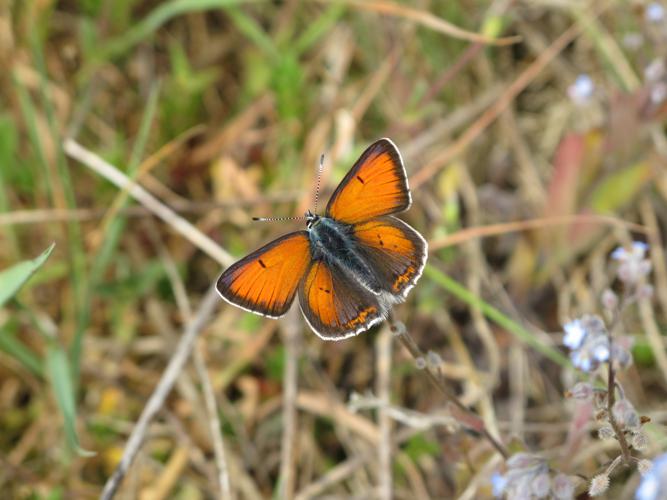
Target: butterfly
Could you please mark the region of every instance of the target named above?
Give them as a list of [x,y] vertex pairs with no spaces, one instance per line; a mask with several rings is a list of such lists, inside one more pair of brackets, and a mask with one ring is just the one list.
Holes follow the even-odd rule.
[[394,303],[403,302],[423,272],[427,256],[427,243],[416,230],[392,215],[407,210],[411,204],[411,196],[401,155],[392,140],[382,138],[368,147],[340,183],[329,200],[324,215],[317,215],[308,210],[305,215],[306,229],[286,234],[255,251],[226,269],[217,281],[217,290],[223,299],[247,311],[273,318],[281,317],[287,312],[298,293],[302,313],[312,330],[324,340],[340,340],[359,334],[385,319]]

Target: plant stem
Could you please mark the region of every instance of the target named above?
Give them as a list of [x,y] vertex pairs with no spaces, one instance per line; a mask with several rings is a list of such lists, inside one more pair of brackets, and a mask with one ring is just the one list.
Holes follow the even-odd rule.
[[615,403],[616,377],[612,354],[613,352],[613,335],[621,321],[622,312],[627,306],[629,302],[629,297],[626,290],[620,307],[616,309],[608,332],[609,346],[608,375],[607,386],[607,409],[609,422],[613,429],[621,449],[624,465],[631,466],[633,458],[624,433],[617,421],[613,413],[613,407]]
[[[624,463],[627,467],[632,464],[632,456],[624,433],[617,422],[613,413],[613,408],[615,401],[615,370],[613,366],[613,360],[610,358],[608,365],[608,382],[607,405],[607,409],[609,417],[609,421],[616,435],[616,437],[620,445]],[[611,332],[609,337],[610,351],[611,353],[612,341]]]
[[[465,414],[474,418],[477,423],[475,430],[481,433],[489,442],[505,459],[509,458],[509,453],[505,447],[490,433],[479,416],[472,410],[463,404],[458,398],[443,382],[434,371],[432,367],[427,365],[424,371],[433,384],[437,387],[444,396],[450,402],[459,410]],[[404,325],[391,320],[391,329],[401,342],[415,359],[424,358],[424,354],[414,340],[410,335]],[[465,422],[461,422],[464,426],[469,427]]]

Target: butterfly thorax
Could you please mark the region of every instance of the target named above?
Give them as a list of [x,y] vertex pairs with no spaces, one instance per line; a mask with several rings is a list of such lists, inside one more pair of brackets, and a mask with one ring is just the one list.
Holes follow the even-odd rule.
[[343,223],[332,218],[316,215],[309,212],[306,215],[308,223],[308,230],[311,252],[313,260],[324,260],[328,264],[336,267],[346,274],[362,284],[371,291],[377,294],[381,293],[382,288],[376,275],[367,263],[368,259],[362,253],[354,235],[354,229],[352,225]]

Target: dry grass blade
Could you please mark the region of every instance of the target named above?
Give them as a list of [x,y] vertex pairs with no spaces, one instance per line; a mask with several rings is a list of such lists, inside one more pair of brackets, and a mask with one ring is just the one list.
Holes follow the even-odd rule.
[[[484,44],[502,46],[513,44],[519,42],[521,38],[516,36],[499,38],[494,38],[467,31],[459,27],[448,22],[443,19],[428,12],[385,1],[341,0],[356,9],[403,18],[422,25],[440,33],[459,39]],[[335,0],[317,0],[328,3]]]
[[642,233],[649,233],[648,229],[644,226],[619,219],[611,216],[597,215],[574,215],[570,216],[559,216],[539,218],[521,221],[516,221],[460,230],[450,235],[429,242],[429,248],[430,252],[462,243],[473,239],[500,235],[515,232],[539,229],[544,227],[577,224],[602,224],[630,229]]
[[230,255],[216,243],[190,223],[164,204],[151,194],[126,176],[115,167],[98,156],[72,140],[67,140],[63,146],[66,153],[71,157],[77,160],[122,189],[126,189],[128,193],[199,248],[222,265],[229,266],[234,262],[234,258]]
[[391,402],[390,398],[392,358],[392,334],[389,328],[385,326],[379,334],[376,341],[377,363],[377,396],[381,403],[378,413],[380,440],[378,447],[379,469],[379,499],[384,500],[391,500],[393,487],[392,468],[392,431],[393,423],[387,409]]
[[296,476],[297,454],[296,450],[298,429],[297,424],[298,365],[300,353],[301,334],[298,313],[296,308],[292,308],[285,317],[284,324],[285,361],[282,418],[283,418],[282,427],[283,431],[282,437],[280,477],[281,494],[279,498],[293,498],[296,485]]
[[524,90],[545,67],[571,42],[581,33],[582,29],[579,24],[574,24],[564,32],[529,66],[512,82],[494,104],[482,114],[480,118],[452,145],[439,154],[410,177],[410,184],[413,189],[417,189],[424,183],[431,179],[452,159],[463,152],[490,125],[494,122],[520,92]]
[[[163,159],[172,154],[182,147],[185,142],[203,131],[204,127],[197,126],[186,131],[182,134],[164,145],[157,151],[148,157],[138,166],[136,174],[132,180],[137,183],[163,160]],[[127,191],[132,184],[128,184],[127,186],[119,191],[105,215],[101,225],[103,229],[107,227],[111,220],[115,218],[119,211],[121,211],[128,195]]]

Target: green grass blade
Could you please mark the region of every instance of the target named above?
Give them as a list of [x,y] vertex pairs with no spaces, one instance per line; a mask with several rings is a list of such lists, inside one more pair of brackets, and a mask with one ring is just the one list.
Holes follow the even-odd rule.
[[31,372],[37,376],[42,376],[43,374],[42,364],[38,356],[16,338],[14,334],[5,328],[0,328],[0,349],[22,364]]
[[51,383],[56,400],[64,419],[64,427],[67,443],[73,449],[80,455],[85,456],[90,456],[94,454],[81,448],[79,444],[79,440],[76,428],[76,413],[74,391],[69,361],[66,352],[55,341],[51,341],[47,351],[45,361],[45,365],[48,377]]
[[[11,210],[10,200],[8,194],[12,189],[5,173],[5,169],[9,170],[17,165],[18,132],[16,128],[16,124],[10,114],[3,114],[0,114],[0,212],[5,213]],[[4,233],[7,238],[11,253],[15,255],[19,255],[19,246],[14,227],[9,226],[4,228]]]
[[157,7],[141,21],[132,28],[102,45],[93,55],[97,63],[120,56],[142,41],[149,37],[158,29],[173,18],[183,14],[219,8],[225,8],[247,2],[240,0],[172,0],[163,3]]
[[346,5],[343,3],[338,4],[334,3],[320,16],[314,22],[310,23],[304,32],[294,43],[294,53],[298,55],[306,51],[331,29],[346,11]]
[[270,57],[275,58],[279,57],[280,53],[273,40],[265,32],[257,22],[249,16],[243,12],[240,8],[234,6],[227,9],[227,13],[236,27],[242,33]]
[[19,103],[26,126],[28,136],[32,145],[38,161],[42,168],[45,182],[40,186],[37,182],[36,190],[45,187],[51,204],[53,206],[53,191],[54,181],[52,173],[49,167],[44,147],[38,129],[36,117],[37,113],[35,106],[27,90],[19,81],[15,74],[13,79],[16,90]]
[[425,267],[424,273],[436,283],[460,300],[472,307],[478,308],[487,318],[508,331],[520,341],[561,366],[569,366],[571,362],[561,353],[552,347],[541,342],[528,330],[471,292],[463,286],[431,265]]
[[34,259],[21,262],[1,272],[0,273],[0,307],[4,305],[7,301],[15,295],[25,283],[46,261],[55,247],[55,243],[52,243],[41,255]]
[[[91,292],[99,283],[109,263],[113,257],[116,248],[125,228],[126,219],[117,213],[116,217],[111,220],[102,245],[92,263],[88,283],[89,292],[85,294],[86,302],[82,311],[70,350],[73,362],[73,368],[74,380],[77,381],[80,368],[80,358],[82,350],[83,335],[90,321],[91,309]],[[151,87],[146,108],[142,117],[138,135],[131,154],[127,173],[130,178],[136,174],[148,140],[159,100],[159,83]],[[129,205],[127,198],[121,207]]]

